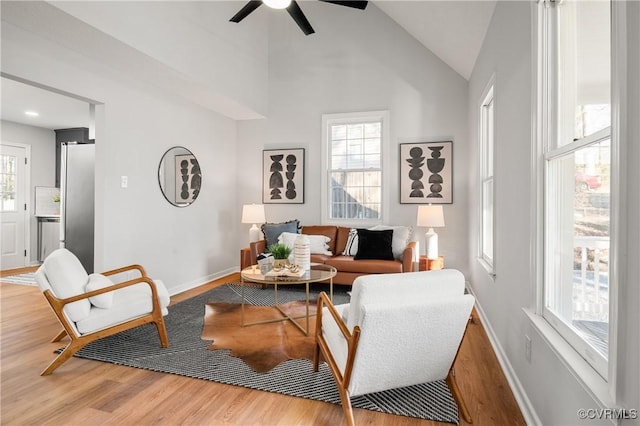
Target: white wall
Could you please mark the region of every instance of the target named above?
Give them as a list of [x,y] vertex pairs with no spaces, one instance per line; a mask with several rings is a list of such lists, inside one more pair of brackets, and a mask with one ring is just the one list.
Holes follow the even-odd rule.
[[[471,158],[477,158],[479,110],[482,93],[491,77],[495,75],[495,106],[496,124],[495,157],[495,212],[496,216],[495,253],[496,277],[494,281],[476,260],[479,230],[478,216],[479,194],[477,183],[478,165],[472,161],[467,178],[471,189],[469,193],[470,240],[469,249],[471,285],[490,335],[518,390],[523,391],[525,410],[530,408],[531,420],[546,425],[569,425],[589,423],[578,418],[577,409],[599,408],[595,400],[531,324],[522,309],[534,307],[537,283],[531,273],[535,261],[532,242],[531,217],[536,209],[530,183],[532,162],[532,6],[531,2],[497,2],[495,13],[469,83],[469,118]],[[628,174],[629,184],[623,176],[622,200],[627,200],[625,219],[621,224],[622,233],[631,232],[628,246],[621,255],[621,270],[626,271],[620,283],[622,290],[619,308],[620,324],[618,367],[619,371],[618,402],[630,409],[640,406],[638,395],[638,270],[638,172],[636,167],[638,156],[638,2],[629,2],[631,9],[629,41],[634,47],[629,73],[631,108],[630,136],[624,144],[637,161],[629,160]],[[525,358],[525,334],[532,339],[530,364]],[[611,424],[604,420],[588,424]]]
[[[364,12],[319,2],[305,2],[303,9],[317,33],[305,37],[287,14],[272,15],[269,27],[269,111],[265,120],[240,122],[238,128],[239,199],[241,203],[262,202],[262,149],[301,148],[306,149],[305,203],[301,205],[284,205],[270,204],[266,206],[267,222],[277,222],[297,218],[304,224],[320,224],[320,187],[323,177],[320,167],[321,143],[321,116],[325,113],[389,110],[391,142],[385,162],[389,180],[390,217],[386,219],[387,223],[415,226],[417,205],[399,204],[399,143],[405,142],[453,140],[454,204],[444,206],[446,227],[437,230],[440,237],[440,252],[445,256],[447,266],[465,269],[467,264],[467,188],[466,171],[468,167],[467,102],[467,82],[409,35],[371,3]],[[414,237],[423,240],[426,229],[418,228]],[[246,224],[241,233],[249,232]]]
[[30,257],[29,262],[34,265],[37,261],[38,256],[37,249],[37,221],[35,215],[35,186],[47,186],[51,187],[55,186],[55,132],[50,130],[3,120],[0,123],[2,130],[2,143],[16,143],[31,146],[30,181],[30,219],[29,224],[31,232],[29,245],[30,251]]
[[[3,72],[93,100],[97,103],[96,116],[96,269],[101,270],[138,262],[146,267],[150,275],[163,279],[173,293],[182,287],[237,268],[238,254],[235,246],[238,217],[235,190],[235,122],[183,99],[115,71],[82,52],[65,46],[67,39],[58,42],[56,31],[46,27],[32,28],[15,14],[6,12],[2,3],[2,60]],[[195,203],[187,208],[177,208],[167,203],[159,190],[157,172],[159,162],[164,152],[173,145],[184,145],[197,156],[203,171],[203,189]],[[81,33],[91,37],[93,30],[72,19],[65,19],[67,34]],[[120,176],[128,176],[128,189],[120,189]],[[56,16],[54,12],[48,25],[54,28]]]

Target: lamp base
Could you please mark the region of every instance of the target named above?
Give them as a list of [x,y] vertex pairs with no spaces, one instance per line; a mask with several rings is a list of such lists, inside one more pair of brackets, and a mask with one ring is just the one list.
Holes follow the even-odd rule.
[[439,255],[438,254],[438,236],[433,229],[434,228],[429,228],[428,232],[425,235],[425,239],[426,247],[425,251],[427,259],[438,259]]
[[257,226],[256,224],[253,224],[249,231],[249,242],[255,242],[259,240],[260,240],[260,230]]

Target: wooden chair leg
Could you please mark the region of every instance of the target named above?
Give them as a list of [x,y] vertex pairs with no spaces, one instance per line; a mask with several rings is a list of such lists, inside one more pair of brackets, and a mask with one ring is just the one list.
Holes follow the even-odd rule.
[[339,392],[343,409],[344,414],[347,421],[347,426],[355,426],[355,421],[353,411],[349,394],[347,390],[339,386]]
[[52,343],[54,342],[58,342],[68,335],[66,331],[66,330],[62,329],[51,341]]
[[446,382],[459,409],[460,413],[462,417],[467,423],[472,424],[472,419],[469,411],[465,403],[459,388],[456,382],[455,377],[455,373],[453,368],[451,368],[447,377]]
[[156,327],[158,332],[161,343],[162,348],[167,348],[169,345],[168,338],[164,321],[162,317],[160,317],[160,320],[156,321],[155,322]]
[[315,343],[314,347],[313,362],[313,367],[315,372],[319,371],[320,353],[320,347],[318,343]]
[[79,344],[73,339],[64,349],[49,365],[41,374],[41,376],[49,375],[56,369],[76,353],[80,349],[85,345]]

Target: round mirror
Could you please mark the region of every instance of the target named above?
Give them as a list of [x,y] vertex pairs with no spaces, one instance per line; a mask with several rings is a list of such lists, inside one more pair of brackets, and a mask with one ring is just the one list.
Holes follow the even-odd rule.
[[193,203],[199,194],[201,188],[202,178],[201,170],[198,161],[193,153],[184,147],[177,146],[171,148],[165,152],[160,162],[158,170],[158,179],[161,190],[165,198],[173,205],[179,207],[185,207]]

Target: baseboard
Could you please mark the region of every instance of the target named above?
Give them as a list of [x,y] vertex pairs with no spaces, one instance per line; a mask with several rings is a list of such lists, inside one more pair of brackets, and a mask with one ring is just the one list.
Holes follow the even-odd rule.
[[233,267],[225,270],[196,279],[179,285],[179,286],[171,288],[169,292],[171,296],[187,291],[200,286],[207,283],[211,281],[217,280],[231,274],[239,272],[237,267]]
[[[483,311],[482,307],[476,298],[475,308],[486,332],[490,343],[517,402],[527,425],[540,425],[542,424],[532,404],[503,349],[499,342],[491,325]],[[475,297],[472,288],[467,284],[467,290]]]

